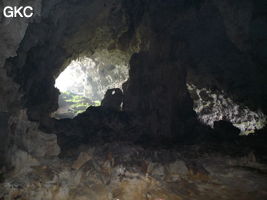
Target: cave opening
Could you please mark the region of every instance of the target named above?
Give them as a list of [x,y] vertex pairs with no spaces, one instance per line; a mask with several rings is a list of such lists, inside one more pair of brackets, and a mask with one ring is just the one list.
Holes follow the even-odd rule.
[[248,135],[258,130],[263,129],[267,122],[267,117],[260,109],[256,110],[252,110],[248,107],[244,105],[240,105],[237,103],[224,92],[217,89],[200,88],[193,84],[187,83],[187,87],[191,97],[194,102],[193,106],[194,110],[197,114],[199,121],[213,128],[214,128],[214,122],[218,121],[223,120],[230,122],[236,127],[240,130],[240,135]]
[[[90,106],[100,106],[106,92],[111,89],[116,88],[122,89],[123,83],[127,81],[128,77],[128,66],[124,64],[117,64],[119,65],[109,64],[108,60],[104,62],[102,58],[96,58],[92,59],[88,57],[81,57],[72,61],[60,74],[55,81],[55,87],[61,92],[58,98],[58,102],[59,108],[52,115],[55,119],[72,118],[83,112]],[[115,91],[111,94],[114,95]]]

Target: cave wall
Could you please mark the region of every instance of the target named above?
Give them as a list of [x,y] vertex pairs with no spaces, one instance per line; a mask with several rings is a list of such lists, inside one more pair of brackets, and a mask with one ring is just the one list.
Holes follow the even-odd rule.
[[[266,16],[262,14],[266,8],[266,4],[262,1],[218,1],[156,1],[147,5],[144,16],[138,26],[137,30],[143,37],[146,44],[141,45],[142,49],[147,52],[158,51],[161,55],[150,56],[141,54],[131,58],[137,61],[132,61],[129,80],[127,84],[125,108],[133,111],[138,110],[144,115],[152,113],[148,121],[154,121],[152,126],[157,130],[157,126],[163,127],[159,132],[163,133],[171,131],[166,130],[167,124],[173,119],[175,124],[180,128],[180,132],[185,123],[179,124],[179,114],[183,120],[193,118],[194,115],[191,110],[191,106],[188,100],[187,93],[179,97],[178,92],[173,90],[185,91],[184,87],[185,81],[202,87],[211,88],[215,88],[224,91],[230,97],[240,104],[250,107],[253,110],[263,110],[266,114],[266,71],[264,67],[266,60],[266,54],[262,53],[258,55],[254,52],[265,51],[262,45],[258,50],[260,41],[266,41],[266,37],[258,31],[267,32],[262,26],[265,22]],[[175,69],[180,68],[184,68],[186,72],[182,71],[176,71],[168,66],[167,60],[175,60],[183,63],[183,67],[176,64]],[[154,38],[157,44],[170,38],[171,42],[165,46],[157,48],[151,44]],[[177,95],[177,99],[173,101],[168,99],[168,95],[167,88],[163,89],[168,81],[170,83],[169,87],[173,96]],[[176,107],[177,112],[174,117],[167,105],[174,105],[179,101],[180,110]],[[171,82],[172,79],[169,77],[161,82],[161,77],[165,74],[170,74],[175,78],[181,80],[176,82]],[[160,62],[160,56],[164,57],[164,52],[166,61]],[[140,67],[139,71],[132,72],[136,66]],[[168,52],[168,48],[173,44],[173,49]],[[169,122],[164,124],[160,125],[160,121],[165,121]],[[188,113],[188,116],[183,116],[183,112]],[[187,76],[187,80],[183,81],[185,76]],[[155,63],[150,63],[150,58]],[[174,43],[177,40],[182,42]],[[175,54],[178,48],[179,53]],[[192,125],[192,121],[187,122]],[[256,25],[258,29],[254,30]],[[261,9],[258,5],[262,5]]]
[[[8,19],[3,17],[3,15],[0,15],[0,36],[1,34],[0,41],[0,96],[3,98],[0,98],[0,111],[4,112],[8,112],[16,110],[19,106],[18,98],[20,100],[20,95],[18,91],[19,87],[10,77],[6,75],[6,70],[4,67],[6,59],[10,57],[14,57],[18,54],[16,52],[20,44],[20,43],[24,36],[28,26],[30,20],[25,18],[17,19]],[[5,6],[10,5],[31,5],[36,8],[34,18],[30,19],[34,21],[37,19],[40,13],[41,9],[41,0],[28,0],[24,1],[18,0],[3,0],[0,4],[0,9],[3,10]]]
[[[97,55],[96,49],[99,49],[98,54],[106,54],[104,50],[109,49],[109,55],[115,56],[114,63],[117,60],[122,60],[129,55],[119,59],[121,53],[116,48],[116,42],[121,34],[127,30],[127,20],[119,0],[87,1],[57,1],[51,0],[49,1],[6,1],[1,4],[1,8],[7,5],[32,5],[35,10],[35,16],[29,20],[21,19],[1,19],[1,79],[1,94],[1,112],[8,112],[11,116],[9,120],[8,129],[3,136],[8,138],[6,156],[8,164],[19,169],[27,162],[29,166],[38,164],[38,160],[44,157],[49,157],[58,155],[60,150],[57,144],[57,138],[52,134],[47,134],[39,130],[39,126],[46,125],[53,126],[53,121],[49,117],[50,113],[57,109],[59,91],[54,86],[55,79],[71,60],[83,56]],[[38,144],[43,144],[43,148],[39,148]]]
[[139,53],[132,56],[130,63],[129,79],[124,88],[125,92],[124,106],[124,110],[135,113],[142,117],[147,128],[148,128],[147,133],[156,136],[176,137],[177,135],[182,136],[189,132],[189,123],[193,123],[196,115],[192,109],[192,101],[186,87],[186,68],[188,64],[187,57],[182,51],[184,50],[184,43],[181,41],[177,41],[166,34],[163,38],[155,38],[156,40],[151,42],[151,49]]
[[[173,35],[183,41],[187,47],[187,51],[186,55],[190,57],[190,63],[187,67],[187,81],[202,88],[216,88],[224,91],[237,102],[243,105],[249,106],[253,110],[261,109],[266,114],[266,75],[266,43],[266,15],[267,5],[265,1],[259,0],[254,1],[248,0],[242,1],[238,0],[230,1],[205,0],[181,1],[154,1],[145,5],[146,10],[144,15],[136,30],[140,31],[145,41],[149,41],[153,34],[166,34]],[[146,47],[147,45],[141,43],[141,47]]]
[[[124,86],[124,109],[142,116],[149,132],[158,135],[176,136],[187,134],[196,125],[192,101],[187,91],[186,81],[202,88],[217,88],[224,91],[236,101],[253,109],[262,109],[266,114],[267,110],[266,67],[266,27],[266,2],[261,0],[230,1],[204,0],[169,0],[165,1],[159,0],[152,1],[146,0],[133,1],[129,0],[108,0],[78,1],[49,0],[45,1],[31,1],[42,5],[42,10],[30,23],[22,21],[14,21],[12,27],[6,20],[2,19],[1,40],[1,67],[1,72],[1,95],[4,102],[0,104],[3,111],[9,107],[18,112],[22,108],[26,108],[29,119],[38,122],[49,123],[49,114],[56,110],[59,91],[54,88],[54,80],[72,59],[82,56],[92,56],[104,50],[115,52],[114,57],[124,54],[131,58],[129,80]],[[22,28],[15,35],[9,34],[12,29],[16,30]]]
[[[12,79],[12,77],[8,76],[6,65],[8,59],[17,56],[17,51],[21,42],[23,39],[30,23],[33,23],[38,21],[40,17],[42,5],[41,4],[41,0],[27,0],[23,1],[17,0],[4,0],[0,2],[0,11],[6,6],[21,6],[29,5],[35,8],[34,16],[30,19],[23,18],[11,19],[4,18],[0,14],[0,95],[0,139],[1,143],[0,156],[1,161],[0,166],[4,165],[10,167],[10,166],[21,170],[25,169],[25,165],[31,166],[38,164],[36,156],[42,157],[47,156],[54,156],[58,155],[60,150],[57,144],[57,139],[55,135],[48,135],[38,130],[38,123],[33,123],[29,121],[27,116],[26,111],[21,103],[21,99],[25,91],[22,91],[19,84]],[[43,144],[41,148],[39,144]],[[50,151],[46,149],[50,147]],[[40,155],[36,155],[38,151]]]
[[266,75],[266,45],[266,16],[267,5],[265,1],[255,0],[257,1],[236,1],[213,1],[209,5],[208,1],[201,7],[198,13],[197,21],[191,25],[187,26],[191,30],[185,36],[189,42],[191,54],[194,55],[194,67],[189,69],[188,74],[188,81],[201,87],[214,88],[225,91],[232,99],[241,104],[249,106],[253,110],[261,109],[266,113]]
[[0,143],[0,167],[3,163],[4,157],[6,149],[7,139],[6,137],[8,129],[8,120],[9,118],[8,113],[4,112],[0,112],[0,140],[1,138]]
[[118,38],[127,26],[121,9],[121,5],[118,0],[110,1],[87,1],[76,3],[69,1],[59,1],[57,5],[53,5],[54,1],[47,1],[43,2],[42,19],[40,23],[33,23],[30,25],[18,51],[18,57],[10,59],[6,62],[6,67],[10,76],[13,76],[14,80],[20,84],[25,93],[22,104],[28,108],[28,115],[33,120],[39,120],[48,116],[53,111],[57,110],[57,99],[59,92],[54,87],[54,80],[64,68],[71,60],[84,55],[90,56],[98,49],[107,49],[112,47]]

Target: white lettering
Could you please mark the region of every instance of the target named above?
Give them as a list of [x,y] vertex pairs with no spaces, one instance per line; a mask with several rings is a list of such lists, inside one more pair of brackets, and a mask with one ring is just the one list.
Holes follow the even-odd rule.
[[6,18],[10,18],[13,17],[13,8],[9,6],[8,6],[4,8],[3,14]]
[[14,17],[17,17],[18,14],[20,17],[23,17],[23,15],[20,11],[24,8],[23,7],[19,7],[18,10],[16,6],[14,8]]
[[33,8],[30,6],[22,7],[24,6],[19,7],[13,6],[15,7],[7,6],[6,6],[3,11],[3,13],[4,17],[8,18],[19,17],[23,18],[24,17],[29,18],[33,16],[34,12],[33,13]]
[[[23,11],[24,16],[27,18],[28,18],[32,17],[34,13],[33,12],[33,8],[29,6],[26,6]],[[27,14],[27,10],[30,10],[29,14]]]

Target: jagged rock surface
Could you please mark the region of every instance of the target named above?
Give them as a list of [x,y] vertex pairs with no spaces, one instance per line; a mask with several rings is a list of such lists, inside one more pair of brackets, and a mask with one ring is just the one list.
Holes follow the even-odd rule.
[[[30,171],[10,176],[5,182],[0,184],[0,198],[8,199],[51,200],[83,200],[87,199],[102,200],[112,200],[116,199],[127,200],[145,200],[166,199],[170,200],[197,199],[201,200],[224,199],[266,199],[266,165],[259,163],[252,152],[236,157],[222,155],[218,153],[206,154],[200,154],[198,150],[202,147],[184,147],[178,151],[160,150],[147,150],[137,146],[133,146],[125,143],[108,143],[101,147],[99,146],[93,147],[83,146],[64,153],[64,160],[47,161],[43,160],[40,166],[32,167]],[[81,157],[86,158],[83,163],[79,161]]]
[[[38,124],[28,120],[27,115],[25,111],[21,111],[18,117],[10,117],[9,122],[9,126],[10,128],[8,138],[9,147],[8,152],[8,162],[10,162],[10,166],[14,166],[19,169],[25,164],[30,167],[30,163],[23,159],[25,157],[23,154],[27,154],[31,157],[38,159],[45,157],[51,157],[56,156],[60,153],[60,149],[57,143],[57,139],[56,135],[52,134],[48,134],[41,132],[38,128]],[[25,152],[16,154],[16,150],[20,150],[20,152]],[[20,157],[21,153],[23,155]]]

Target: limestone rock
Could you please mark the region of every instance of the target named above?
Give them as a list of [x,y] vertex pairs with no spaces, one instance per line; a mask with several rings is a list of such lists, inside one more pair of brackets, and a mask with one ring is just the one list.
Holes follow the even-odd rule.
[[119,110],[121,109],[121,105],[123,100],[123,95],[122,91],[118,88],[114,88],[116,89],[111,89],[107,90],[106,94],[105,94],[104,98],[101,103],[101,106],[115,110]]
[[214,129],[219,138],[228,140],[235,139],[239,136],[240,131],[241,130],[235,127],[234,127],[232,123],[227,121],[222,120],[220,121],[215,121],[214,124]]
[[168,168],[167,169],[167,179],[171,180],[172,181],[176,181],[184,177],[188,174],[188,169],[185,163],[186,162],[180,161],[182,160],[178,160],[174,162],[169,164]]
[[[8,120],[9,118],[8,113],[0,112],[0,160],[4,161],[4,155],[7,145],[8,126]],[[0,167],[2,163],[3,164],[1,161],[0,163]]]
[[76,159],[72,166],[73,169],[79,169],[87,162],[92,159],[92,155],[90,153],[86,152],[81,152],[78,157],[77,160]]
[[152,174],[150,175],[157,179],[159,180],[163,180],[165,177],[165,169],[163,165],[156,163],[151,166],[153,166],[150,173]]
[[15,147],[13,147],[13,148],[9,150],[8,154],[11,160],[9,161],[11,162],[10,164],[11,166],[15,166],[15,173],[24,173],[30,170],[29,169],[29,168],[35,166],[40,165],[39,161],[31,155],[30,154]]
[[19,114],[20,115],[10,117],[9,124],[10,128],[9,132],[10,132],[9,140],[16,144],[18,147],[23,149],[30,154],[37,158],[45,157],[56,156],[60,153],[60,149],[58,145],[57,144],[57,139],[56,135],[52,134],[48,134],[44,133],[38,129],[38,124],[33,122],[28,121],[27,115],[25,110],[21,110]]
[[[0,95],[5,98],[0,98],[0,112],[3,111],[8,112],[10,108],[13,110],[15,105],[17,106],[19,100],[21,96],[18,91],[18,87],[6,74],[6,69],[3,67],[7,58],[17,56],[16,52],[19,46],[19,45],[23,38],[28,27],[30,20],[26,18],[19,18],[21,19],[13,18],[3,18],[1,14],[0,19],[0,36],[1,34],[0,41]],[[34,7],[35,11],[32,20],[40,15],[41,9],[41,0],[29,0],[22,2]],[[15,5],[19,6],[22,0],[3,0],[0,5],[1,13],[5,6]]]

